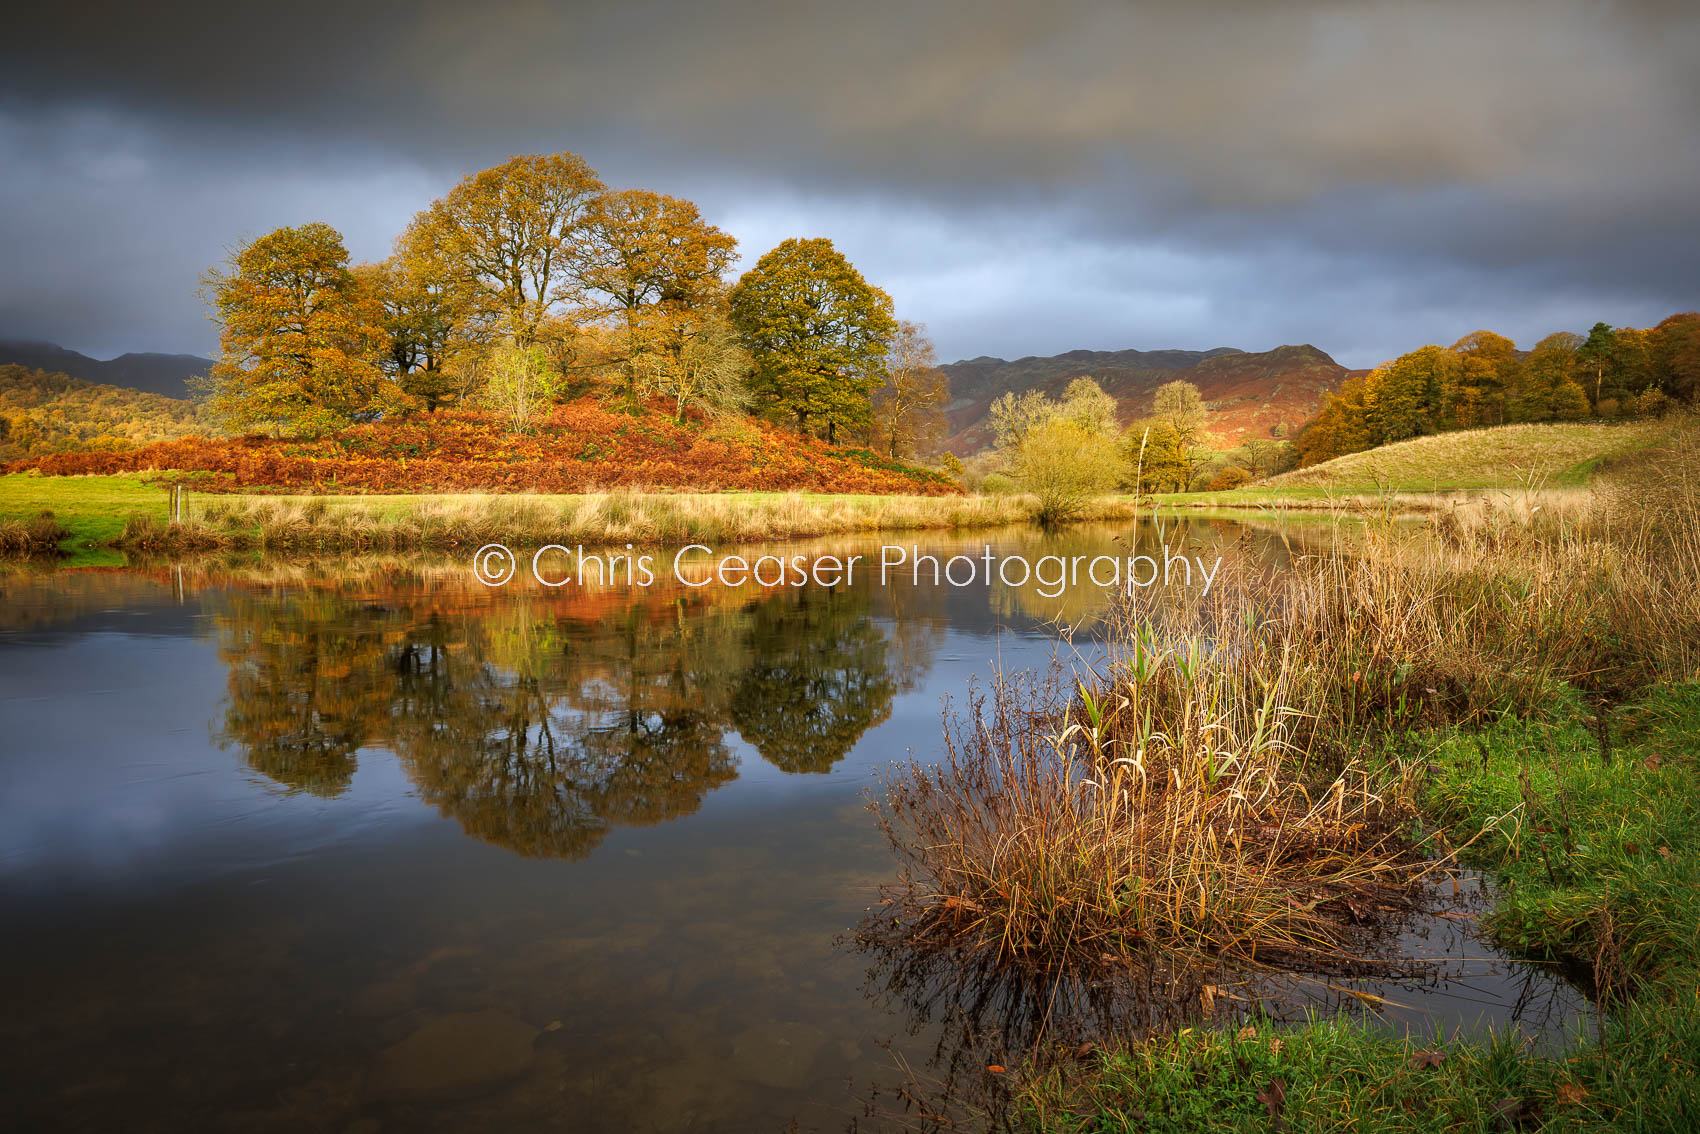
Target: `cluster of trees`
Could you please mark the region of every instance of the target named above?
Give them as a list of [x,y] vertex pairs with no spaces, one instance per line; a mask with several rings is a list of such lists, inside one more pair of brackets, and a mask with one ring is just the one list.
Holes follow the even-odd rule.
[[1123,427],[1118,420],[1117,402],[1087,375],[1070,381],[1059,401],[1035,390],[1001,395],[989,410],[995,443],[979,486],[988,491],[1023,491],[1039,497],[1041,518],[1058,520],[1077,512],[1092,497],[1117,488],[1146,492],[1184,490],[1198,483],[1203,472],[1222,459],[1205,445],[1206,406],[1196,385],[1178,379],[1156,390],[1150,415]]
[[1672,402],[1692,402],[1700,388],[1700,313],[1675,314],[1651,329],[1617,328],[1598,322],[1586,337],[1565,331],[1544,337],[1529,352],[1519,351],[1511,340],[1490,331],[1477,331],[1447,348],[1424,346],[1342,385],[1298,438],[1300,463],[1306,465],[1420,435],[1506,423],[1560,421],[1662,414]]
[[150,442],[181,438],[195,432],[198,422],[196,408],[186,401],[140,391],[88,382],[59,373],[8,364],[0,366],[0,461],[58,453],[117,451]]
[[735,238],[706,221],[691,201],[650,191],[608,189],[577,154],[525,155],[467,177],[414,218],[383,262],[353,265],[339,232],[321,222],[283,228],[237,246],[227,267],[207,274],[205,294],[221,327],[221,354],[207,384],[208,402],[230,429],[312,437],[347,425],[453,404],[496,410],[520,433],[551,403],[601,392],[634,408],[664,398],[679,421],[694,407],[709,413],[754,411],[838,443],[878,444],[893,456],[911,456],[938,435],[947,390],[922,327],[896,321],[890,296],[868,283],[828,239],[789,239],[767,253],[734,284],[726,278],[736,256]]

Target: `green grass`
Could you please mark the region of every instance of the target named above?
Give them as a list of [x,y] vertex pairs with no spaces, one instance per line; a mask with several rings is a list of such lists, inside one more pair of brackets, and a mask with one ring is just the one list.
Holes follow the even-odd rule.
[[1619,423],[1558,423],[1518,425],[1446,433],[1414,439],[1347,456],[1275,477],[1261,486],[1287,492],[1306,489],[1341,492],[1371,492],[1384,488],[1414,491],[1517,489],[1539,480],[1558,488],[1584,484],[1599,461],[1649,447],[1669,435],[1675,425],[1660,420]]
[[0,517],[32,517],[48,509],[71,534],[60,546],[72,554],[74,564],[122,563],[122,557],[104,548],[122,534],[128,516],[147,513],[163,521],[168,517],[168,492],[162,485],[146,483],[140,475],[93,477],[47,477],[15,474],[0,476]]
[[1505,426],[1422,437],[1335,459],[1306,469],[1295,470],[1237,490],[1161,494],[1157,502],[1174,507],[1279,508],[1330,508],[1343,503],[1369,504],[1397,495],[1520,492],[1535,488],[1576,488],[1587,484],[1603,465],[1651,447],[1670,437],[1678,426],[1675,420],[1615,423],[1555,423]]
[[1344,1020],[1317,1020],[1299,1028],[1189,1029],[1055,1068],[1020,1087],[1021,1128],[1037,1131],[1485,1131],[1504,1130],[1678,1132],[1700,1127],[1700,684],[1662,688],[1617,713],[1608,756],[1602,753],[1596,719],[1578,700],[1562,700],[1544,720],[1510,720],[1478,733],[1453,729],[1403,742],[1423,749],[1433,764],[1426,805],[1459,844],[1487,830],[1468,850],[1469,859],[1499,876],[1502,893],[1487,925],[1508,947],[1593,968],[1610,987],[1604,1035],[1560,1056],[1532,1055],[1513,1037],[1400,1037]]

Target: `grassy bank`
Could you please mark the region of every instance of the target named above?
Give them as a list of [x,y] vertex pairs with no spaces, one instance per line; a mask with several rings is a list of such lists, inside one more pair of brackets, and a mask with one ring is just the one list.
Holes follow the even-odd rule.
[[1453,728],[1411,739],[1434,766],[1424,801],[1456,841],[1475,840],[1466,857],[1501,878],[1500,897],[1487,928],[1506,945],[1545,959],[1567,962],[1595,975],[1608,1012],[1603,1033],[1564,1055],[1533,1055],[1516,1035],[1403,1037],[1345,1019],[1324,1019],[1294,1029],[1247,1024],[1174,1033],[1045,1070],[1021,1086],[1018,1128],[1059,1134],[1090,1131],[1487,1131],[1508,1130],[1686,1131],[1700,1128],[1700,684],[1663,686],[1619,711],[1610,745],[1602,750],[1593,710],[1572,697],[1541,718],[1508,720],[1476,733]]
[[[136,476],[41,477],[15,474],[0,478],[0,516],[27,521],[49,510],[72,544],[164,552],[222,549],[341,553],[432,548],[465,548],[496,541],[520,548],[553,543],[576,544],[747,542],[881,531],[978,528],[1030,522],[1034,509],[1030,498],[1006,496],[896,496],[786,493],[650,493],[627,491],[573,495],[481,494],[290,496],[186,495],[184,522],[169,524],[167,489]],[[1088,508],[1081,520],[1130,517],[1136,513],[1132,502],[1107,500]]]

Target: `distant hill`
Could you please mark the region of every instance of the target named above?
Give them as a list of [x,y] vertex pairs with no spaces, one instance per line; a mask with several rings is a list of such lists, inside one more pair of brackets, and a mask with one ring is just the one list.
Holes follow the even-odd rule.
[[1254,438],[1290,437],[1317,412],[1323,394],[1334,389],[1351,373],[1313,345],[1301,345],[1254,353],[1223,346],[1203,351],[1170,350],[1074,351],[1047,357],[1028,357],[1013,361],[984,357],[942,365],[951,382],[952,401],[947,412],[949,434],[943,447],[962,456],[991,444],[988,417],[991,402],[1004,393],[1036,389],[1058,397],[1071,379],[1089,375],[1118,400],[1124,424],[1148,412],[1157,387],[1181,379],[1197,385],[1211,412],[1207,430],[1226,447]]
[[50,343],[18,340],[0,340],[0,364],[14,364],[38,370],[60,373],[89,382],[143,391],[179,399],[188,397],[187,380],[208,372],[212,360],[189,354],[128,353],[107,361],[98,360]]
[[0,462],[59,453],[106,452],[185,437],[201,430],[196,406],[191,402],[125,387],[93,383],[66,375],[7,363],[0,365]]

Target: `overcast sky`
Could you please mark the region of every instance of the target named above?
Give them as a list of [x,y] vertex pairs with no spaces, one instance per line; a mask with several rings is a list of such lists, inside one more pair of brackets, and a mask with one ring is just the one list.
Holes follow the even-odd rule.
[[1527,344],[1551,330],[1648,323],[1700,305],[1700,4],[1513,0],[1419,3],[1235,0],[928,3],[924,0],[611,0],[607,3],[302,3],[256,6],[211,2],[26,5],[8,16],[0,60],[0,337],[47,339],[103,358],[129,350],[212,352],[217,337],[196,294],[198,276],[236,239],[317,219],[341,229],[356,259],[380,258],[409,217],[464,174],[520,152],[576,150],[610,183],[688,196],[738,240],[747,263],[786,236],[828,236],[896,300],[899,315],[929,324],[944,359],[1098,349],[1314,344],[1357,367],[1488,326]]

